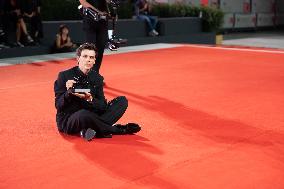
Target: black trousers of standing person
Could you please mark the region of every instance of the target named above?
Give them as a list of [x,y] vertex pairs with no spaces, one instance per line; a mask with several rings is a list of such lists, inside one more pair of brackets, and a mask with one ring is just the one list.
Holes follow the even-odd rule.
[[43,38],[43,28],[41,18],[41,16],[37,14],[38,15],[33,16],[31,19],[31,34],[34,40],[39,41],[40,38]]
[[121,96],[114,99],[108,103],[107,108],[107,109],[103,114],[99,115],[91,111],[84,109],[82,109],[74,113],[69,117],[65,128],[64,131],[65,132],[69,134],[77,134],[82,130],[90,128],[94,130],[99,134],[101,135],[114,134],[119,134],[120,130],[116,127],[111,125],[115,124],[121,117],[122,117],[128,106],[128,102],[126,98],[123,96]]
[[106,44],[108,40],[108,21],[106,20],[93,21],[88,19],[85,19],[83,20],[84,30],[86,34],[86,42],[93,43],[96,45],[97,49],[97,54],[96,61],[94,67],[95,71],[99,72],[102,62],[104,50],[106,46]]

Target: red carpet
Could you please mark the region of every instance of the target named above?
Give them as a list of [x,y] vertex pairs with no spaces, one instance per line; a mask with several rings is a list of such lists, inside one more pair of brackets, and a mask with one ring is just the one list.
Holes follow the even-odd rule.
[[79,138],[59,134],[56,130],[53,85],[58,72],[76,64],[74,60],[56,61],[4,67],[0,67],[0,108],[1,121],[0,126],[0,189],[21,188],[25,189],[38,188],[82,188],[86,189],[131,188],[138,189],[142,188],[229,189],[284,189],[284,52],[260,52],[185,46],[175,48],[105,56],[102,72],[106,80],[107,86],[105,93],[109,99],[119,95],[125,95],[129,100],[129,108],[121,122],[138,122],[144,129],[134,136],[115,136],[111,139],[96,139],[91,142],[86,142]]

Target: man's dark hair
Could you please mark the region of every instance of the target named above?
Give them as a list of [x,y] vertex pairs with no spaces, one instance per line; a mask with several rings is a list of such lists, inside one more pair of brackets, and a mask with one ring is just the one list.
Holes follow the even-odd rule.
[[97,48],[96,48],[95,44],[91,43],[85,43],[81,45],[77,48],[76,53],[77,56],[81,56],[81,52],[86,49],[89,50],[95,50],[93,51],[97,52]]

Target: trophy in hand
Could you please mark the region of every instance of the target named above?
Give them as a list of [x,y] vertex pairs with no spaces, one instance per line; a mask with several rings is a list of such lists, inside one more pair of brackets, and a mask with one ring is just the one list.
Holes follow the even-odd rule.
[[74,81],[75,81],[77,82],[73,84],[72,91],[74,93],[78,93],[83,94],[92,92],[91,91],[89,85],[89,83],[85,78],[78,76],[80,77],[74,77]]

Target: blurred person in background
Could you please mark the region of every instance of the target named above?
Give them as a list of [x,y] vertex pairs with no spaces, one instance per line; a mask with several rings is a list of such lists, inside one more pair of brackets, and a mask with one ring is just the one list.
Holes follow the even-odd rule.
[[156,31],[157,19],[156,17],[151,15],[151,7],[150,3],[146,0],[136,0],[135,5],[135,13],[136,19],[144,21],[146,21],[147,24],[149,29],[149,36],[156,36],[160,34]]
[[52,53],[56,53],[71,52],[75,50],[76,46],[77,45],[73,43],[70,36],[69,35],[69,29],[66,25],[62,24],[59,28],[59,32],[56,34],[56,38],[52,47],[51,51]]

